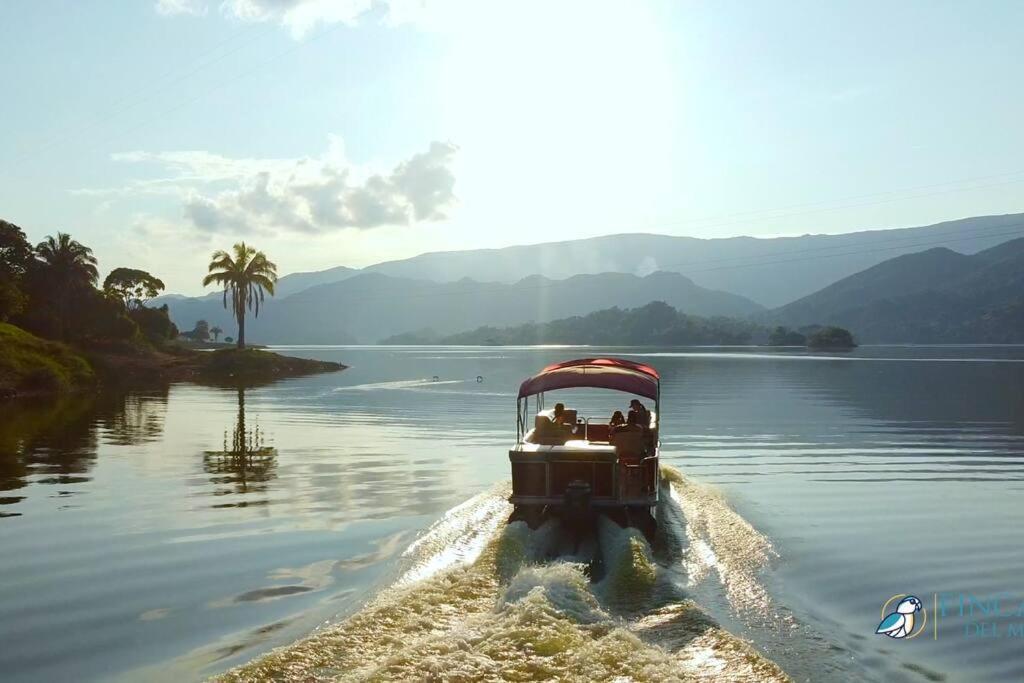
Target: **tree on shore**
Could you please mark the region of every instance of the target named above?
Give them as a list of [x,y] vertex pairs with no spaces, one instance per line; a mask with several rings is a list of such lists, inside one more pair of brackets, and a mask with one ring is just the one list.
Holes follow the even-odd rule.
[[213,326],[209,331],[213,337],[215,343],[218,341],[219,337],[223,332],[222,328],[218,326]]
[[102,290],[97,289],[98,261],[91,250],[65,233],[49,236],[34,248],[28,241],[23,230],[10,222],[0,220],[0,322],[8,322],[44,339],[57,339],[78,344],[106,344],[115,342],[159,344],[178,335],[178,330],[170,319],[168,307],[150,308],[143,304],[164,288],[163,283],[148,272],[129,268],[117,268],[107,277]]
[[36,252],[40,260],[47,264],[50,270],[49,275],[62,285],[76,285],[87,284],[94,287],[98,279],[97,261],[91,248],[85,246],[73,239],[69,234],[58,232],[57,237],[49,236],[36,247]]
[[811,334],[807,342],[807,346],[813,349],[852,349],[857,347],[851,332],[844,328],[832,326],[828,326],[820,329]]
[[6,321],[10,316],[15,315],[24,309],[27,298],[23,290],[23,279],[33,257],[33,250],[21,228],[9,222],[0,220],[0,322]]
[[46,292],[46,297],[58,314],[56,320],[58,336],[63,339],[68,338],[69,312],[73,305],[93,294],[98,277],[97,261],[92,250],[73,239],[69,234],[58,232],[56,237],[49,236],[34,249],[40,266],[37,280]]
[[778,326],[770,333],[768,344],[771,346],[805,346],[807,342],[806,337],[802,334],[787,327],[782,326]]
[[105,293],[122,301],[126,310],[132,311],[142,307],[150,299],[154,298],[165,288],[163,282],[146,271],[136,269],[119,267],[113,270],[104,280],[103,288]]
[[209,323],[205,320],[202,319],[197,321],[190,335],[191,338],[196,341],[207,341],[210,336],[210,330]]
[[204,287],[215,283],[224,287],[223,307],[227,308],[230,294],[231,310],[238,324],[237,348],[241,349],[245,347],[245,317],[249,310],[257,317],[266,292],[273,296],[275,284],[277,280],[276,265],[268,260],[264,253],[241,242],[234,245],[231,254],[218,250],[212,255],[207,274],[203,280]]

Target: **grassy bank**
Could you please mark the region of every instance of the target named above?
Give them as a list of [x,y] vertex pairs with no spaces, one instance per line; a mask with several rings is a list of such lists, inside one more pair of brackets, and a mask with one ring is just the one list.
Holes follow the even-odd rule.
[[89,387],[95,383],[96,375],[90,363],[80,354],[64,344],[42,339],[10,324],[0,323],[0,397],[20,395],[58,393],[64,391]]
[[104,383],[132,386],[182,381],[222,385],[226,384],[252,386],[290,377],[343,370],[347,366],[337,363],[290,357],[256,349],[226,348],[214,351],[198,351],[175,346],[159,349],[121,345],[90,349],[89,357]]
[[128,343],[92,344],[81,349],[42,339],[12,325],[0,323],[0,398],[54,394],[89,388],[99,384],[126,387],[141,387],[180,381],[251,386],[290,377],[343,370],[347,366],[337,363],[290,357],[256,349],[225,348],[214,351],[198,351],[174,346],[155,348],[146,344]]
[[347,366],[338,363],[285,356],[267,351],[249,348],[240,350],[232,348],[197,354],[199,363],[196,368],[197,376],[201,379],[213,381],[250,384],[276,380],[281,378],[344,370]]

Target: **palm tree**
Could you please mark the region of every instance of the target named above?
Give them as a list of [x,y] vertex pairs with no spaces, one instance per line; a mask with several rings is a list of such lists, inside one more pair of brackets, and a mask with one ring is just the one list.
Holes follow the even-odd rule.
[[215,344],[218,340],[220,335],[223,331],[219,326],[215,326],[210,329],[210,334],[212,334],[214,338]]
[[224,306],[228,309],[228,296],[230,292],[233,315],[238,323],[237,348],[242,349],[245,345],[245,318],[247,310],[252,310],[257,317],[266,292],[273,296],[277,277],[275,264],[267,260],[265,254],[241,242],[233,245],[232,254],[219,250],[214,253],[208,268],[209,274],[202,279],[204,287],[216,282],[224,287]]
[[35,247],[37,258],[46,266],[45,274],[49,292],[53,295],[59,316],[58,324],[60,337],[65,339],[69,304],[73,298],[84,290],[91,290],[98,280],[97,260],[91,249],[72,239],[69,234],[58,232],[56,238],[49,236]]
[[66,286],[85,283],[94,286],[98,279],[97,261],[91,249],[72,239],[69,234],[58,232],[57,237],[49,236],[35,248],[37,255],[49,268],[52,283]]

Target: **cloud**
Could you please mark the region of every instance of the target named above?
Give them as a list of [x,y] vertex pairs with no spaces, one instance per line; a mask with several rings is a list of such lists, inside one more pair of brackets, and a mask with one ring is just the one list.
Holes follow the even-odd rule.
[[318,159],[232,159],[200,150],[155,153],[139,151],[115,154],[114,161],[155,165],[171,173],[170,177],[141,180],[113,190],[82,189],[79,194],[121,193],[164,194],[173,190],[181,197],[184,215],[193,226],[205,232],[234,231],[324,233],[348,228],[365,229],[445,220],[455,201],[455,178],[451,167],[457,149],[452,143],[432,142],[426,151],[412,155],[385,172],[356,167],[345,160],[342,142],[334,136],[326,153]]
[[222,11],[243,21],[276,21],[289,28],[297,38],[306,34],[320,23],[329,24],[339,23],[353,24],[364,14],[373,8],[373,0],[225,0],[222,5]]
[[156,10],[166,16],[185,14],[205,15],[211,6],[216,7],[227,17],[248,22],[275,22],[288,29],[295,38],[302,38],[320,24],[340,24],[355,25],[366,16],[372,15],[387,25],[413,24],[424,27],[436,27],[446,25],[466,11],[467,5],[458,0],[156,0]]
[[166,16],[185,15],[201,16],[207,14],[207,5],[205,0],[157,0],[156,5],[156,11],[160,14]]
[[211,5],[218,5],[224,15],[247,22],[260,22],[275,21],[288,28],[297,37],[302,37],[319,24],[355,24],[359,18],[377,7],[388,7],[389,0],[222,0],[218,3],[208,0],[156,0],[156,11],[162,15],[169,16],[186,14],[193,15],[205,15]]

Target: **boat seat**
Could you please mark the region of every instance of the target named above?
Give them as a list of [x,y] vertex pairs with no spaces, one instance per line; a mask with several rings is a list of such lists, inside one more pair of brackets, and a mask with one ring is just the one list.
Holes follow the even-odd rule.
[[590,422],[586,429],[586,434],[589,441],[596,442],[608,442],[609,438],[609,426],[606,424]]
[[543,445],[562,445],[573,436],[569,428],[553,423],[551,419],[543,414],[538,414],[535,418],[535,427],[528,436],[530,442]]

